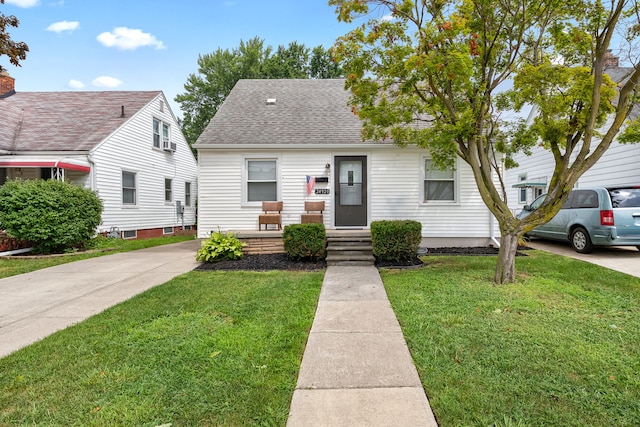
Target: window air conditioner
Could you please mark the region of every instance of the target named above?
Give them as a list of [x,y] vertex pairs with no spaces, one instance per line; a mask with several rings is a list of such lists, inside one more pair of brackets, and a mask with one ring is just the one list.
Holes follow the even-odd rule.
[[172,145],[169,140],[168,138],[163,138],[163,140],[162,149],[165,151],[172,151],[171,146],[172,148]]

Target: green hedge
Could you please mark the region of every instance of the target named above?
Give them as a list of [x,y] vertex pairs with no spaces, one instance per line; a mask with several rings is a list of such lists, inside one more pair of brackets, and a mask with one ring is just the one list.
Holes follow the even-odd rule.
[[102,204],[97,195],[90,190],[80,186],[56,180],[17,180],[6,182],[0,189],[0,228],[4,229],[10,237],[31,242],[36,253],[59,253],[88,241],[94,234],[101,220]]
[[310,223],[308,224],[293,224],[285,226],[282,237],[285,250],[290,257],[296,259],[313,259],[318,260],[326,258],[326,232],[324,224],[318,223]]
[[421,239],[421,234],[422,226],[420,222],[409,220],[384,220],[371,222],[371,232],[373,249],[373,253],[377,260],[384,261],[405,261],[414,259],[417,255]]

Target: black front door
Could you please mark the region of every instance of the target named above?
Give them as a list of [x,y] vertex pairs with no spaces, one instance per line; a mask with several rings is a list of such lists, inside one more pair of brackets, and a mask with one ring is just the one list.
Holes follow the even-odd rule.
[[335,227],[362,227],[367,225],[367,160],[366,156],[335,156]]

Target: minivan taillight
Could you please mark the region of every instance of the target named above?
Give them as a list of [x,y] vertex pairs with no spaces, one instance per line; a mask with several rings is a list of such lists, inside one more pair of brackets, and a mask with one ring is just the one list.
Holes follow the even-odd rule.
[[614,219],[613,210],[601,210],[600,213],[600,221],[602,226],[613,226],[614,224]]

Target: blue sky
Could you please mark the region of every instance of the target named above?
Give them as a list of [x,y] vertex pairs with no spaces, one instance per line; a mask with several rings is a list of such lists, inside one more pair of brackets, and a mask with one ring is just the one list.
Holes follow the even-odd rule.
[[197,72],[198,55],[212,52],[219,48],[232,49],[238,46],[241,39],[245,41],[257,36],[273,47],[296,41],[310,48],[320,45],[329,48],[336,38],[348,32],[355,25],[338,22],[334,10],[326,0],[26,0],[5,0],[5,5],[0,4],[0,11],[6,15],[14,15],[21,21],[18,29],[10,28],[9,32],[13,40],[26,42],[31,50],[19,68],[11,65],[5,56],[0,57],[0,63],[16,81],[16,91],[137,90],[162,90],[170,102],[175,115],[182,116],[178,106],[172,99],[183,91],[188,75]]

